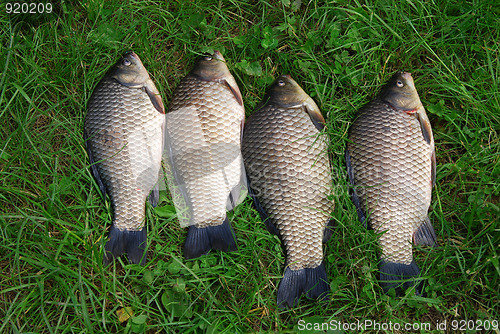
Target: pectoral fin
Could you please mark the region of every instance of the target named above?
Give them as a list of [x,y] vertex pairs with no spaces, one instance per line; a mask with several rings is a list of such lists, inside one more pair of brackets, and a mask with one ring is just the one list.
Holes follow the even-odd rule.
[[315,102],[310,98],[304,102],[304,106],[307,112],[316,128],[320,131],[324,128],[326,123],[324,117],[323,117],[319,108]]
[[240,123],[240,143],[244,142],[243,141],[244,130],[245,124],[245,118],[244,116]]
[[238,103],[239,104],[242,106],[243,106],[242,96],[240,91],[238,87],[234,87],[226,80],[223,81],[223,82],[231,91]]
[[431,125],[429,120],[422,107],[417,113],[417,118],[420,124],[422,135],[427,144],[431,145],[432,152],[431,161],[432,166],[431,169],[432,181],[432,185],[435,185],[436,179],[436,161],[433,136]]
[[428,119],[425,115],[425,111],[421,110],[417,112],[417,118],[420,124],[421,130],[425,141],[430,145],[433,140],[432,128]]
[[148,79],[145,84],[144,88],[150,99],[153,105],[157,111],[163,114],[165,114],[165,110],[160,93],[159,92],[151,79]]

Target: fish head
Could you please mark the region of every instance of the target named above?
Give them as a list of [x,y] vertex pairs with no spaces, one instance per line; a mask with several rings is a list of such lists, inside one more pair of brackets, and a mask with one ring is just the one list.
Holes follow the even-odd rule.
[[416,110],[422,105],[415,87],[413,79],[410,73],[406,72],[398,72],[393,75],[389,81],[384,87],[379,96],[383,101],[387,102],[397,109],[401,109],[406,111],[411,110]]
[[230,76],[231,76],[230,72],[226,65],[225,59],[219,51],[215,51],[212,55],[205,55],[199,58],[192,71],[191,70],[191,75],[193,75],[204,81],[221,81]]
[[301,105],[309,99],[311,99],[303,89],[299,86],[297,82],[292,79],[290,75],[281,75],[274,81],[268,90],[267,95],[264,100],[284,106],[292,106]]
[[123,55],[121,59],[112,67],[108,74],[110,76],[116,80],[121,84],[128,87],[135,88],[142,87],[150,77],[146,69],[142,63],[138,55],[131,51],[129,51]]
[[318,106],[314,101],[300,86],[297,82],[292,79],[290,75],[281,75],[272,84],[263,100],[263,104],[267,104],[271,103],[279,105],[283,107],[302,107],[302,110],[308,113],[315,126],[320,130],[324,127],[325,121]]

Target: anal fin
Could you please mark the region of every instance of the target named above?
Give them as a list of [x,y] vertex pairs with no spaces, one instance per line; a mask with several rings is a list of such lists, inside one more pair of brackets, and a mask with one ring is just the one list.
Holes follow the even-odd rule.
[[153,207],[157,207],[157,206],[159,202],[159,184],[156,184],[156,185],[151,191],[148,197],[148,200]]
[[429,217],[426,217],[426,218],[416,231],[413,236],[413,241],[416,245],[435,246],[437,245],[437,237],[434,229],[430,221]]
[[323,243],[326,243],[331,237],[333,233],[334,227],[335,229],[334,223],[334,219],[332,218],[330,219],[329,219],[325,227],[323,238]]

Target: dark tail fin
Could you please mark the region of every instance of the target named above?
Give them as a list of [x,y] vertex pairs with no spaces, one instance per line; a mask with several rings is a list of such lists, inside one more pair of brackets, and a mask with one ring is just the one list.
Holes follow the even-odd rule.
[[414,260],[408,265],[400,263],[388,262],[382,260],[380,268],[380,284],[386,294],[391,288],[394,288],[397,296],[401,295],[403,291],[415,285],[416,285],[415,291],[417,295],[422,295],[423,281],[418,282],[418,276],[420,275],[420,271]]
[[226,252],[237,250],[236,239],[232,228],[226,216],[222,225],[210,226],[203,228],[199,228],[193,225],[189,227],[188,232],[184,246],[184,255],[186,259],[191,259],[196,258],[207,253],[212,249],[221,250]]
[[112,225],[109,234],[109,239],[105,246],[104,265],[108,265],[111,261],[125,253],[127,253],[128,260],[131,263],[144,265],[147,257],[146,249],[147,239],[147,232],[145,227],[141,230],[137,231],[121,230]]
[[311,299],[318,299],[323,300],[327,298],[330,290],[325,269],[323,262],[317,268],[307,268],[299,270],[291,270],[288,266],[285,270],[283,278],[279,285],[277,296],[277,302],[279,307],[282,308],[288,307],[290,308],[296,306],[302,294],[306,294],[307,297]]

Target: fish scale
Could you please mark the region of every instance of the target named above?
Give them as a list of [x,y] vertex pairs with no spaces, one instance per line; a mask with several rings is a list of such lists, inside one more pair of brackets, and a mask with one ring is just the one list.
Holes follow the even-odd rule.
[[[104,197],[109,195],[113,212],[113,222],[105,248],[104,264],[109,263],[112,259],[127,253],[130,262],[144,264],[146,259],[145,252],[146,240],[145,217],[145,202],[147,197],[157,185],[161,163],[163,144],[163,132],[165,120],[163,104],[159,93],[139,58],[134,52],[128,52],[109,70],[94,90],[87,106],[88,111],[84,123],[84,137],[93,175]],[[150,200],[154,205],[158,196],[150,196]]]
[[[266,115],[261,124],[249,123],[247,127],[249,135],[245,137],[245,147],[244,153],[247,160],[252,161],[255,154],[263,157],[248,165],[247,172],[252,182],[252,190],[266,189],[269,193],[260,202],[281,233],[286,250],[290,269],[294,270],[317,267],[323,259],[322,242],[324,227],[329,218],[329,211],[331,204],[326,197],[329,171],[323,159],[315,162],[315,157],[325,153],[327,149],[323,140],[316,140],[317,130],[311,122],[308,115],[299,108],[292,108],[286,109],[272,106],[267,110],[260,111]],[[268,166],[271,161],[280,161],[275,168],[265,167],[266,179],[261,181],[252,170],[260,167],[258,161]],[[261,142],[261,137],[272,136],[273,140],[259,148],[257,143]],[[252,129],[260,126],[260,130],[252,137]],[[254,150],[246,148],[252,146],[252,141],[256,141]],[[312,207],[324,208],[324,210],[316,210]],[[273,142],[279,143],[274,147]]]
[[[434,142],[429,121],[415,89],[412,77],[409,73],[399,72],[394,75],[378,97],[360,109],[354,122],[349,130],[349,141],[346,152],[346,158],[350,181],[355,187],[352,193],[353,202],[357,207],[359,217],[379,234],[381,253],[381,284],[384,289],[396,288],[396,293],[400,292],[401,286],[392,282],[404,279],[403,289],[414,284],[409,279],[419,275],[419,269],[414,261],[412,251],[412,242],[423,245],[436,245],[436,236],[427,214],[430,205],[435,168]],[[421,283],[416,290],[418,294],[421,290]]]
[[[389,261],[409,264],[413,261],[411,240],[413,233],[427,215],[427,210],[430,204],[431,196],[431,172],[430,147],[422,137],[420,125],[415,115],[395,110],[382,101],[376,101],[370,105],[370,110],[359,116],[356,125],[351,128],[350,139],[356,144],[349,144],[352,165],[354,170],[369,169],[371,173],[356,173],[355,181],[362,205],[370,217],[370,224],[376,231],[387,230],[380,238],[383,257]],[[377,150],[381,151],[382,147],[393,148],[384,150],[380,156],[369,153]],[[379,112],[370,114],[371,110],[376,108]],[[404,238],[396,237],[403,234]],[[388,129],[380,131],[384,127]]]
[[[269,230],[279,235],[286,251],[286,269],[278,290],[278,304],[291,306],[295,305],[300,295],[305,293],[312,298],[324,297],[328,290],[326,274],[323,263],[323,244],[325,229],[334,205],[327,197],[331,192],[331,178],[326,139],[312,121],[312,117],[304,104],[314,104],[314,116],[323,119],[312,99],[288,76],[281,76],[272,86],[269,93],[270,99],[249,118],[245,126],[242,148],[246,170],[255,203]],[[293,88],[290,93],[293,103],[286,105],[273,100],[273,92],[281,90],[276,84],[281,81]]]
[[[228,90],[222,83],[198,80],[194,78],[187,78],[177,87],[178,92],[169,109],[167,127],[174,149],[173,153],[178,174],[185,182],[193,212],[192,224],[202,228],[214,224],[222,224],[226,214],[226,205],[229,192],[240,182],[241,172],[238,167],[242,162],[239,151],[241,126],[241,117],[235,117],[235,112],[243,108],[235,101],[227,100]],[[198,150],[192,150],[196,143]],[[220,103],[220,99],[225,100],[224,104]],[[186,155],[185,151],[194,153]],[[184,125],[178,127],[179,122]],[[191,113],[185,112],[190,109]]]
[[86,117],[85,126],[90,139],[90,143],[95,161],[99,161],[97,168],[110,197],[113,210],[113,224],[119,229],[125,229],[135,231],[141,230],[144,226],[145,210],[144,202],[157,181],[161,157],[162,143],[161,125],[164,121],[164,116],[157,111],[151,104],[148,95],[139,89],[130,89],[113,80],[104,80],[89,102],[88,107],[92,111]]
[[230,73],[220,52],[215,51],[213,55],[200,58],[191,72],[181,81],[174,94],[167,116],[166,132],[167,164],[167,178],[181,226],[190,226],[184,247],[185,258],[195,258],[213,249],[228,251],[237,250],[236,241],[225,211],[231,209],[243,199],[240,193],[246,195],[244,168],[240,150],[241,133],[244,120],[244,109],[240,91],[233,77]]

